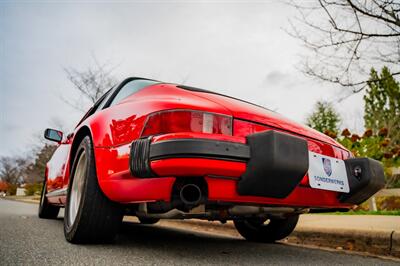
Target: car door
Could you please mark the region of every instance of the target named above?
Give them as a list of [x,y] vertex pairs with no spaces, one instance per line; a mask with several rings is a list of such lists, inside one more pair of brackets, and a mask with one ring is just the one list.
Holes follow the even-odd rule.
[[66,170],[67,161],[70,148],[70,144],[66,141],[62,141],[58,146],[50,160],[47,164],[47,188],[48,192],[50,192],[63,188],[63,181]]

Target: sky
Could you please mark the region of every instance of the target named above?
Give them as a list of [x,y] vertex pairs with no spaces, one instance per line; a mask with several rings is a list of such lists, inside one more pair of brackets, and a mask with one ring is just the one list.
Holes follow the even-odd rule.
[[54,120],[61,121],[64,129],[71,131],[83,114],[66,104],[65,100],[72,100],[79,96],[67,78],[64,69],[71,67],[82,71],[94,65],[94,57],[98,61],[113,67],[112,74],[120,80],[131,75],[184,84],[216,91],[247,100],[270,108],[296,121],[303,123],[312,110],[316,101],[321,100],[333,101],[343,120],[341,127],[347,127],[352,130],[363,131],[362,116],[363,108],[362,93],[352,96],[341,102],[336,102],[343,93],[343,89],[305,76],[297,69],[305,51],[300,42],[287,34],[288,20],[296,15],[295,10],[283,3],[277,1],[235,2],[128,2],[48,2],[0,2],[0,157],[26,153],[38,140],[37,135],[42,133],[45,128],[54,126]]

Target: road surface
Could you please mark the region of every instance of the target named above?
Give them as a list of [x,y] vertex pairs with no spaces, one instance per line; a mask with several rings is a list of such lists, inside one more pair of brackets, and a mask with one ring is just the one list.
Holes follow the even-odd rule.
[[182,230],[154,225],[148,226],[132,223],[124,223],[122,230],[113,244],[101,245],[73,245],[66,242],[63,235],[63,222],[61,217],[57,220],[43,220],[36,217],[37,205],[0,199],[0,265],[57,265],[61,264],[72,265],[120,265],[124,264],[147,265],[190,265],[225,264],[229,265],[282,264],[346,264],[369,265],[397,265],[394,261],[348,254],[318,250],[280,244],[267,244],[251,243],[240,239]]

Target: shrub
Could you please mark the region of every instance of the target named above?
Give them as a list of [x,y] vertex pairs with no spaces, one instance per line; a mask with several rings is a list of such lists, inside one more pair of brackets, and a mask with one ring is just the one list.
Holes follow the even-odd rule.
[[396,169],[400,167],[400,145],[394,143],[387,135],[389,131],[385,128],[381,128],[378,133],[373,133],[372,129],[367,129],[362,136],[356,134],[352,134],[348,129],[344,129],[340,137],[336,138],[341,144],[352,152],[355,157],[369,157],[379,161],[383,164],[386,180],[386,188],[400,188],[400,176],[393,173],[393,169]]
[[[396,211],[400,210],[400,197],[398,196],[378,196],[380,197],[375,197],[376,201],[377,208],[378,210],[389,211]],[[368,200],[357,207],[356,210],[361,210],[368,211],[369,209],[369,205]]]
[[7,193],[6,191],[7,195],[14,195],[16,194],[17,186],[18,185],[12,184],[8,184]]
[[40,193],[42,189],[42,183],[33,183],[31,184],[26,184],[25,187],[25,195],[27,196],[31,196],[36,194],[40,194]]
[[3,191],[7,191],[9,186],[9,184],[5,182],[1,181],[0,182],[0,192]]

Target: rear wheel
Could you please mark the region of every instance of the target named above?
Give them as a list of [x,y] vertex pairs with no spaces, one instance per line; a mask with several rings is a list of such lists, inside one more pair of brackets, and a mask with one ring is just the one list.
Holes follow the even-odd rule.
[[44,180],[41,195],[40,202],[39,206],[38,213],[39,218],[48,219],[56,219],[58,215],[60,207],[52,205],[49,203],[46,196],[47,192],[47,184],[46,180]]
[[82,243],[109,242],[115,238],[118,228],[122,221],[123,215],[123,211],[120,205],[109,200],[102,192],[98,184],[92,144],[90,137],[86,136],[78,147],[73,165],[67,195],[67,201],[65,209],[64,222],[64,235],[69,242],[76,243]]
[[257,242],[265,242],[269,243],[277,241],[282,239],[290,235],[296,227],[299,217],[298,215],[294,215],[283,219],[276,219],[254,218],[245,219],[239,220],[235,220],[234,224],[238,232],[247,240]]

